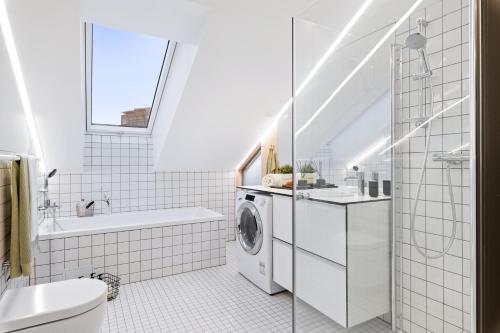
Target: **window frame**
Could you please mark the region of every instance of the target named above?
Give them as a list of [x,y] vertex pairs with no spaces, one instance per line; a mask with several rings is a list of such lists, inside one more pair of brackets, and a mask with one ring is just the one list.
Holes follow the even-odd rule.
[[86,133],[103,133],[126,134],[150,136],[152,132],[158,111],[163,95],[176,48],[176,42],[168,40],[160,74],[156,86],[147,127],[130,127],[118,125],[106,124],[97,124],[92,122],[92,87],[93,33],[93,23],[84,22],[83,25],[84,37],[84,61],[85,106],[86,128]]
[[[264,150],[262,144],[259,142],[253,149],[238,169],[236,175],[236,182],[238,186],[244,186],[244,175],[248,168],[259,156],[263,157],[262,153],[263,153]],[[263,173],[262,166],[261,164],[261,177],[263,177]]]

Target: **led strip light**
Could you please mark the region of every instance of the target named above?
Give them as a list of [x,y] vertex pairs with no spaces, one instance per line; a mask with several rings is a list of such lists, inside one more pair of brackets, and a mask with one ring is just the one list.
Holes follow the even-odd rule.
[[424,0],[417,0],[399,20],[393,25],[376,45],[354,69],[340,84],[334,91],[327,99],[312,116],[296,133],[295,136],[297,136],[305,130],[319,115],[345,86],[370,59],[387,40],[388,38],[392,36],[399,27],[413,12],[422,2]]
[[40,167],[43,173],[46,170],[41,147],[38,133],[36,127],[31,106],[18,55],[10,23],[5,5],[5,1],[0,0],[0,25],[7,49],[16,83],[26,120],[31,136],[36,156],[40,159]]

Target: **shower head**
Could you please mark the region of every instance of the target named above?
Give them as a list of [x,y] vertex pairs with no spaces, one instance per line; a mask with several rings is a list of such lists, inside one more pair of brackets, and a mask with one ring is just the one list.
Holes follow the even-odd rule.
[[405,44],[408,48],[416,50],[423,49],[425,48],[427,42],[427,38],[422,34],[418,32],[409,35],[405,40]]
[[432,73],[427,56],[425,51],[425,47],[427,42],[427,38],[419,32],[410,34],[405,41],[405,45],[409,48],[415,50],[419,53],[423,67],[423,73],[416,75],[417,78],[430,76]]
[[[44,181],[44,186],[42,192],[48,192],[48,182],[49,178],[51,178],[56,174],[57,170],[58,169],[53,169],[53,170],[46,174]],[[46,202],[47,198],[45,198],[44,202]]]
[[48,173],[47,178],[51,178],[52,177],[56,174],[57,170],[58,169],[54,169]]

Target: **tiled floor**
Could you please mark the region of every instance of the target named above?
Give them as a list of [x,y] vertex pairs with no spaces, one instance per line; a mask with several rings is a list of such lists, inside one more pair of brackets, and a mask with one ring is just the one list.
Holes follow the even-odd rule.
[[[120,295],[115,301],[108,303],[108,313],[101,333],[144,332],[291,332],[292,300],[290,293],[282,293],[270,296],[260,290],[238,273],[234,254],[235,242],[229,242],[227,249],[227,264],[223,266],[125,285],[121,287]],[[341,327],[314,309],[304,305],[299,307],[300,311],[297,318],[299,332],[330,332],[375,333],[390,332],[390,326],[381,320],[376,319],[348,330]]]

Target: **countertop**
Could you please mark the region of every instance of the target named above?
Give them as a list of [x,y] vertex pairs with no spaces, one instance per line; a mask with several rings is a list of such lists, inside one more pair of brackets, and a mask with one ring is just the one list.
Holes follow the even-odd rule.
[[[363,195],[357,195],[357,187],[341,186],[337,188],[316,189],[298,190],[298,192],[307,193],[310,195],[309,200],[323,202],[340,205],[344,205],[378,201],[391,200],[391,196],[386,196],[381,193],[378,197],[371,197],[366,193]],[[238,186],[237,188],[271,194],[275,194],[287,196],[292,196],[292,189],[276,188],[259,185],[254,186]]]

